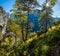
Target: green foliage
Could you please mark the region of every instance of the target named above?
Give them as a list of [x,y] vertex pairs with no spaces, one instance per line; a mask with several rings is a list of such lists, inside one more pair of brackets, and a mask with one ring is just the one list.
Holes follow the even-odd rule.
[[54,6],[58,0],[51,0],[51,4]]
[[[33,38],[30,39],[24,42],[16,43],[12,45],[9,43],[8,44],[9,40],[8,42],[9,39],[7,38],[6,37],[5,42],[1,43],[0,50],[0,55],[3,56],[25,56],[23,55],[28,56],[29,55],[34,56],[32,55],[37,56],[49,56],[51,51],[51,47],[52,49],[53,47],[58,40],[59,42],[60,36],[60,25],[56,25],[58,26],[53,26],[51,30],[50,28],[46,34],[46,38],[47,37],[45,42],[44,37],[44,35],[42,39],[38,37],[37,39],[37,37]],[[7,44],[2,44],[5,43]],[[47,42],[46,43],[46,41],[47,41]]]
[[[16,20],[17,19],[9,19],[7,26],[7,28],[6,33],[4,37],[5,37],[3,42],[0,41],[0,56],[30,56],[28,55],[33,56],[51,56],[52,48],[54,48],[55,47],[57,42],[60,41],[60,22],[56,22],[58,23],[54,26],[51,27],[51,29],[50,27],[46,33],[42,33],[43,31],[41,29],[41,32],[42,34],[39,36],[37,36],[37,33],[33,32],[30,33],[31,38],[30,39],[28,35],[28,39],[25,41],[23,41],[23,38],[25,38],[27,32],[28,33],[27,31],[26,33],[26,25],[25,24],[27,23],[28,17],[27,17],[25,12],[21,13],[20,9],[20,5],[21,7],[25,7],[21,5],[19,1],[20,0],[16,0],[16,5],[15,3],[14,8],[13,12],[14,10],[14,15],[17,16],[18,16],[18,24]],[[49,18],[49,21],[52,17],[51,18],[52,13],[52,9],[50,8],[48,8],[49,10],[47,15],[49,16],[46,18]],[[45,17],[46,13],[44,8],[43,6],[44,11],[43,9],[44,13],[43,11],[41,18],[42,16],[43,21],[47,22],[44,20],[46,16]],[[50,0],[52,1],[52,5],[54,5],[56,1],[57,0]],[[34,1],[31,0],[30,2],[32,3]],[[17,8],[16,10],[14,9]],[[0,35],[2,35],[1,33]],[[45,39],[46,37],[46,41]]]

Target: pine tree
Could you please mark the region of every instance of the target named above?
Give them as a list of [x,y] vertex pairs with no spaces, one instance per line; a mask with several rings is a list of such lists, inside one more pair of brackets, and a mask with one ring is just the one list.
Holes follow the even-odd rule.
[[[24,39],[25,38],[26,41],[29,36],[29,34],[30,32],[29,31],[30,31],[30,26],[29,25],[30,23],[29,23],[29,15],[31,12],[32,9],[34,9],[36,6],[39,6],[39,4],[37,3],[37,1],[34,0],[16,0],[15,4],[14,4],[14,9],[12,10],[15,17],[20,18],[18,19],[18,24],[20,24],[22,28],[21,29],[22,30],[22,37]],[[23,29],[24,28],[26,30],[26,36],[25,37],[23,32],[24,30]],[[26,18],[28,18],[26,20],[22,20],[22,17],[27,16]],[[27,15],[25,15],[23,16],[22,13],[27,11]],[[25,26],[24,26],[24,22],[25,22]],[[25,28],[24,28],[25,27]],[[23,36],[24,36],[24,37]]]
[[[35,10],[36,6],[40,6],[37,1],[38,0],[23,0],[24,4],[24,8],[23,6],[25,12],[26,10],[28,15],[27,14],[28,17],[27,22],[26,26],[27,24],[26,31],[26,40],[28,37],[30,28],[29,30],[29,24],[30,24],[29,20],[29,16],[31,12]],[[32,17],[32,19],[33,19],[33,18]]]
[[22,39],[24,42],[24,31],[23,33],[24,29],[24,25],[23,27],[24,23],[24,19],[28,18],[27,17],[25,13],[25,11],[24,13],[22,8],[23,6],[20,1],[21,0],[16,0],[14,5],[14,9],[10,10],[14,13],[13,14],[15,17],[17,21],[17,24],[21,25],[21,27]]
[[52,7],[54,6],[55,2],[52,4],[51,5],[51,1],[54,2],[52,0],[48,1],[50,0],[46,0],[44,4],[42,6],[42,13],[40,22],[41,28],[41,29],[45,31],[45,32],[54,25],[54,20],[52,16],[52,11],[53,13]]

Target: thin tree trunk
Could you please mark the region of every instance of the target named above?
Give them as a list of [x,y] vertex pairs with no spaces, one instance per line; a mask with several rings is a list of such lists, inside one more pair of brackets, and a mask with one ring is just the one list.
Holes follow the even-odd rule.
[[29,2],[28,5],[28,17],[27,21],[26,32],[26,39],[24,40],[27,40],[29,32]]
[[23,41],[25,41],[24,36],[23,26],[23,22],[21,22],[21,27],[22,37]]
[[[47,17],[48,13],[47,15],[48,10],[47,12],[48,9],[46,7],[46,18],[45,16],[46,23],[45,30],[45,34],[47,31]],[[47,2],[47,0],[46,0],[46,4]]]

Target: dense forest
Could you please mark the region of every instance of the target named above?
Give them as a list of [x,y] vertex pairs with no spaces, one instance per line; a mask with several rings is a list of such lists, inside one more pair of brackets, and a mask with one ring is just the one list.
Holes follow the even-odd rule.
[[[10,10],[12,16],[11,17],[7,16],[6,12],[3,8],[3,7],[0,6],[0,56],[60,56],[60,20],[55,20],[54,16],[53,18],[52,16],[54,11],[52,9],[55,5],[57,2],[57,0],[45,0],[43,4],[41,5],[36,1],[38,0],[15,0],[15,2],[13,6],[13,9]],[[37,9],[40,8],[42,9]]]

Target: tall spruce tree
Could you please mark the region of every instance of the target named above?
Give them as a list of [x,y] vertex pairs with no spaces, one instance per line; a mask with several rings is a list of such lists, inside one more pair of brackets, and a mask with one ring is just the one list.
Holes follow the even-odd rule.
[[54,20],[52,16],[53,12],[52,7],[55,5],[56,1],[52,0],[54,1],[50,0],[46,0],[44,4],[42,6],[42,13],[40,22],[41,28],[39,29],[41,29],[45,32],[50,28],[51,28],[53,24],[54,26]]
[[[26,41],[29,35],[29,31],[31,30],[29,28],[31,27],[29,26],[30,23],[29,23],[29,14],[30,14],[32,9],[34,9],[36,6],[41,6],[38,4],[37,0],[16,0],[15,4],[14,4],[14,9],[12,10],[15,17],[20,18],[17,20],[19,25],[20,24],[22,28],[21,28],[22,31],[21,32],[22,32],[22,38],[24,39],[25,38]],[[24,28],[24,22],[26,22],[25,30],[26,30],[26,36],[25,37],[23,32],[24,32],[23,28]],[[21,18],[25,16],[28,16],[26,17],[27,19],[26,21],[24,21]],[[27,11],[27,15],[24,15],[24,16],[22,14],[22,13]],[[20,19],[20,20],[19,19]]]
[[24,21],[25,23],[24,19],[28,18],[27,17],[25,12],[23,12],[23,8],[22,1],[18,0],[16,0],[14,5],[14,9],[11,10],[14,16],[15,19],[16,17],[17,23],[18,25],[19,23],[21,27],[22,39],[24,42]]
[[[38,0],[23,0],[24,4],[24,11],[27,11],[28,16],[27,14],[28,17],[26,27],[26,40],[28,38],[29,32],[29,23],[30,25],[29,20],[29,16],[33,9],[33,12],[37,6],[40,6],[37,1]],[[32,19],[33,19],[33,18],[32,17]]]

